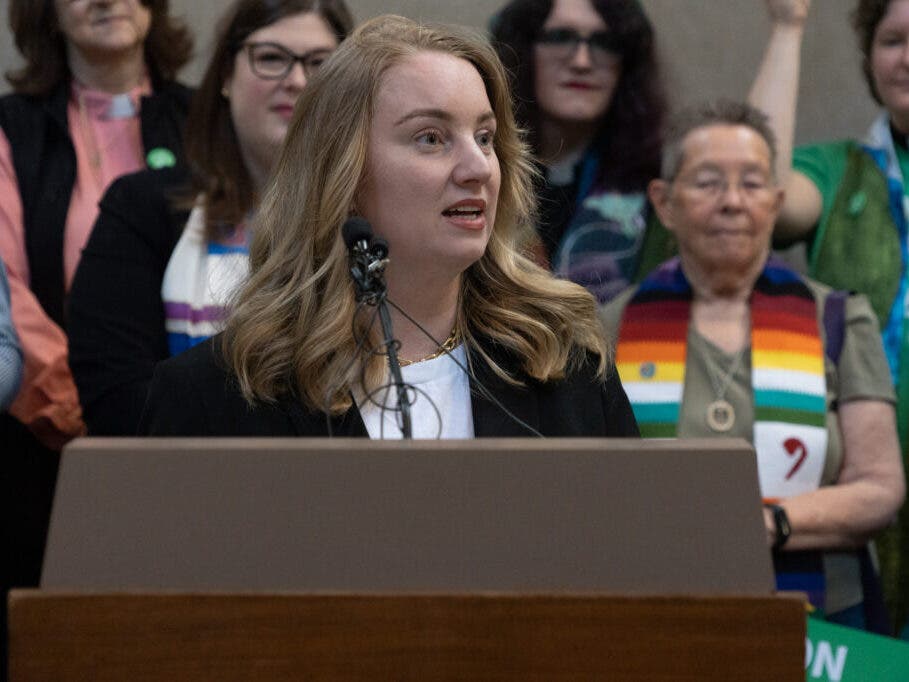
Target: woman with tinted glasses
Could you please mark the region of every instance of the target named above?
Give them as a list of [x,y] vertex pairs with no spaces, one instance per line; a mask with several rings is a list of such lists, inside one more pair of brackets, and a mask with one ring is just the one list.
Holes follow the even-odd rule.
[[[656,59],[653,28],[637,0],[513,0],[493,20],[492,35],[500,56],[513,76],[519,121],[529,131],[531,144],[542,166],[538,228],[543,254],[555,271],[589,287],[602,302],[630,284],[640,268],[640,255],[650,216],[645,193],[647,182],[659,172],[660,131],[666,106]],[[663,259],[660,251],[653,264]]]
[[216,47],[191,110],[187,128],[187,154],[193,176],[188,190],[181,172],[147,172],[128,177],[115,184],[101,201],[101,214],[75,279],[70,303],[71,361],[90,434],[134,434],[155,363],[192,346],[217,331],[228,298],[247,272],[248,224],[285,136],[297,99],[311,78],[352,27],[352,18],[342,0],[241,0],[236,2],[222,23]]

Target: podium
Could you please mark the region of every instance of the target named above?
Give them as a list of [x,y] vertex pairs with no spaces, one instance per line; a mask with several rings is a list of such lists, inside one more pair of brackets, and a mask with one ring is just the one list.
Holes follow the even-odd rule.
[[83,440],[64,451],[40,590],[13,591],[10,596],[10,680],[194,680],[405,679],[804,680],[805,612],[800,596],[774,594],[771,561],[765,544],[753,451],[742,441],[506,440],[403,444],[296,440]]

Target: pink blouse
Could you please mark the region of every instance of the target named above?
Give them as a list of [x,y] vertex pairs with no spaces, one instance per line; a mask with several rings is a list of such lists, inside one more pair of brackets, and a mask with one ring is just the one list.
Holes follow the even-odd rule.
[[[8,140],[0,129],[0,252],[9,276],[13,320],[25,358],[25,373],[20,391],[9,412],[28,426],[48,447],[59,448],[70,439],[85,432],[77,390],[68,366],[67,339],[62,329],[48,317],[29,288],[30,276],[25,244],[22,205]],[[77,171],[64,232],[64,282],[68,290],[98,212],[98,203],[105,189],[116,177],[144,168],[139,111],[141,97],[152,91],[146,78],[143,83],[124,95],[110,95],[73,82],[67,113],[70,134],[76,153]]]

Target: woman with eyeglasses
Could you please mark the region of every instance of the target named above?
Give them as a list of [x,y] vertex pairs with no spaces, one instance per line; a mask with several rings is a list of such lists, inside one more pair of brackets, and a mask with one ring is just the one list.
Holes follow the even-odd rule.
[[343,0],[238,0],[222,21],[215,49],[194,101],[187,126],[187,155],[192,176],[188,189],[180,171],[146,172],[127,177],[112,186],[101,202],[100,216],[74,282],[69,308],[71,362],[91,435],[134,434],[155,363],[203,341],[218,330],[229,297],[248,272],[248,226],[287,131],[296,100],[325,59],[348,34],[353,20]]
[[[638,0],[513,0],[493,19],[492,37],[501,58],[512,75],[519,121],[529,131],[531,145],[540,163],[543,177],[538,187],[540,255],[556,272],[588,287],[603,302],[627,286],[641,268],[640,256],[651,215],[646,198],[646,183],[659,172],[660,132],[666,105],[657,63],[653,28]],[[661,250],[650,259],[654,265],[669,252]]]
[[649,195],[663,223],[677,238],[680,252],[600,310],[604,325],[617,338],[616,363],[643,437],[682,438],[732,437],[748,439],[755,447],[768,546],[773,549],[778,589],[803,591],[832,623],[887,632],[876,568],[865,545],[893,520],[906,495],[897,437],[893,391],[874,315],[865,297],[837,292],[796,272],[771,255],[770,240],[785,197],[774,173],[775,139],[766,116],[749,105],[721,101],[679,113],[666,135],[661,177],[649,183]]

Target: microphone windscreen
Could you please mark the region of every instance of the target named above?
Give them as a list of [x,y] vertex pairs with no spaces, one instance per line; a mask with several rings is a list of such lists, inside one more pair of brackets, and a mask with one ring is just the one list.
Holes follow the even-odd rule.
[[346,220],[342,227],[342,238],[347,248],[350,249],[358,242],[363,241],[370,242],[373,232],[370,223],[364,218],[360,216],[352,216]]
[[387,257],[389,252],[388,244],[386,240],[380,237],[376,237],[372,242],[370,249],[370,253],[379,259],[383,259]]

